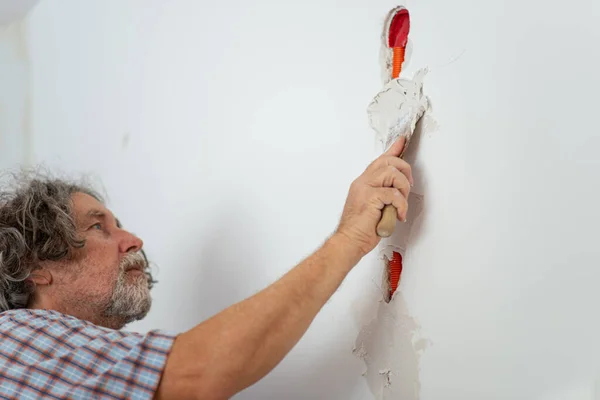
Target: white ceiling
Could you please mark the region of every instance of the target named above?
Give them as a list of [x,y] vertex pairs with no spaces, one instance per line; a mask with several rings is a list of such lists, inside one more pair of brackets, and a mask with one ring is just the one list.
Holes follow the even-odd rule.
[[30,9],[37,4],[40,0],[0,0],[0,25],[5,25],[11,23],[24,17]]

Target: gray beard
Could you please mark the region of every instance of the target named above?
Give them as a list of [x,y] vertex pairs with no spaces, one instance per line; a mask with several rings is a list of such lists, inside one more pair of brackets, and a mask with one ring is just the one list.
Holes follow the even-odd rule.
[[134,281],[128,276],[124,269],[121,269],[111,298],[105,312],[105,316],[116,318],[127,324],[137,320],[143,319],[148,313],[151,307],[152,302],[146,274],[137,275]]

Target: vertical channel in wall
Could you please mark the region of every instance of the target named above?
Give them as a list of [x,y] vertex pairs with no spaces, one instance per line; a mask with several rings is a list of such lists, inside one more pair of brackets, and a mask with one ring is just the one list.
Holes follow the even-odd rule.
[[[408,250],[423,211],[424,197],[421,188],[413,187],[408,198],[408,213],[404,222],[395,221],[395,229],[382,231],[384,237],[379,245],[383,274],[382,285],[376,314],[363,324],[355,343],[354,354],[364,360],[366,370],[363,375],[375,400],[418,400],[420,396],[420,357],[431,342],[421,335],[419,323],[411,314],[404,296],[401,275],[404,269],[411,267],[411,259]],[[369,122],[385,152],[401,137],[406,138],[405,147],[400,157],[414,160],[418,150],[419,137],[425,133],[419,121],[430,113],[429,100],[423,93],[423,82],[428,70],[424,68],[417,71],[411,80],[403,74],[410,27],[410,17],[407,9],[401,5],[388,12],[381,38],[380,60],[383,78],[383,87],[368,107]],[[415,176],[415,183],[420,179]]]

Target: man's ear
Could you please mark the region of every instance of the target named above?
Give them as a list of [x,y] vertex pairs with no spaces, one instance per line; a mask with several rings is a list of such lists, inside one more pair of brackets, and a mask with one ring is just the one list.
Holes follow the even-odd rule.
[[28,279],[37,286],[41,286],[50,285],[52,282],[52,274],[48,270],[44,268],[39,268],[41,269],[36,269],[32,271]]

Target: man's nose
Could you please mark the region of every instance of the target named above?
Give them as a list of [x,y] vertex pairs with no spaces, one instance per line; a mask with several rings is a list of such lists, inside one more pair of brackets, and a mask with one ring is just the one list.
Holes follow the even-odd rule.
[[143,247],[143,241],[138,237],[130,232],[124,231],[124,236],[121,242],[120,247],[121,252],[126,253],[132,252],[136,252],[140,251]]

